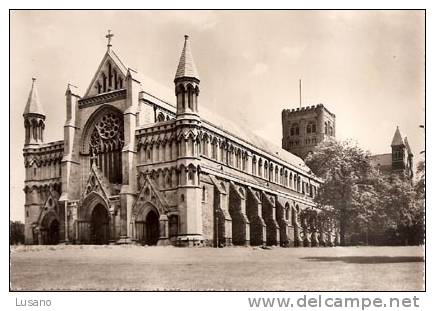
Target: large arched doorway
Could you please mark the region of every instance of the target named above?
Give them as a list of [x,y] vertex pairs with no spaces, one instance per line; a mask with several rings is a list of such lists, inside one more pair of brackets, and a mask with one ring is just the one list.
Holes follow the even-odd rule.
[[46,245],[54,245],[58,244],[60,239],[60,235],[59,231],[60,227],[58,217],[54,211],[50,210],[43,215],[41,219],[42,219],[39,226],[40,234],[40,238],[39,243]]
[[159,221],[159,217],[155,211],[151,210],[147,215],[145,223],[146,233],[146,244],[151,245],[156,245],[158,241],[160,233],[159,226],[160,226]]
[[137,241],[143,245],[157,245],[160,235],[160,226],[159,215],[155,208],[145,208],[136,220],[135,225],[136,237]]
[[59,243],[59,222],[55,219],[53,219],[50,224],[47,231],[47,239],[46,244],[51,245],[55,245]]
[[90,229],[91,237],[91,244],[95,244],[100,245],[109,243],[110,233],[109,221],[110,219],[107,209],[101,204],[97,204],[92,210],[91,219],[91,231]]

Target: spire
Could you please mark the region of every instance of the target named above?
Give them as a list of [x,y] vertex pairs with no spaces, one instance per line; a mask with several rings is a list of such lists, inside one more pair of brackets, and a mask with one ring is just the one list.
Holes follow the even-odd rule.
[[32,85],[24,112],[24,115],[29,114],[34,114],[45,115],[41,105],[39,99],[36,86],[36,78],[32,78]]
[[394,146],[403,146],[404,144],[402,137],[400,133],[399,127],[397,126],[393,139],[391,144],[392,148]]
[[195,65],[190,47],[189,41],[188,40],[189,36],[185,34],[185,40],[184,45],[181,56],[180,57],[179,64],[176,72],[175,79],[176,80],[180,78],[194,78],[198,80],[199,80],[199,76]]

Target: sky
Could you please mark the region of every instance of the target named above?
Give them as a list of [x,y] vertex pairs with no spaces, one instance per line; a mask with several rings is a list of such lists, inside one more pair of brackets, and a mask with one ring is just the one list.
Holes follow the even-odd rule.
[[13,11],[10,16],[10,95],[11,219],[24,221],[24,161],[22,155],[24,140],[23,112],[31,86],[32,77],[36,77],[39,96],[47,116],[44,137],[46,142],[63,139],[63,127],[65,120],[65,91],[68,83],[78,86],[84,94],[106,50],[106,35],[109,28],[115,35],[112,40],[113,49],[125,64],[159,83],[171,88],[186,33],[190,36],[191,49],[201,78],[199,104],[233,121],[246,123],[253,131],[281,146],[281,110],[299,107],[299,79],[302,79],[302,106],[322,103],[336,115],[336,134],[338,139],[353,139],[363,148],[374,154],[391,152],[390,144],[395,130],[398,125],[403,136],[407,136],[416,159],[421,159],[420,151],[424,150],[424,132],[419,126],[425,122],[425,40],[423,11]]

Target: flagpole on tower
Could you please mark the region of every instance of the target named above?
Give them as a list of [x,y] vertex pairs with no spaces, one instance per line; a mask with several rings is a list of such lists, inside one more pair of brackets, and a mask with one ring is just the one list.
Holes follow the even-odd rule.
[[299,99],[300,109],[302,105],[301,92],[302,87],[301,84],[301,79],[299,79]]

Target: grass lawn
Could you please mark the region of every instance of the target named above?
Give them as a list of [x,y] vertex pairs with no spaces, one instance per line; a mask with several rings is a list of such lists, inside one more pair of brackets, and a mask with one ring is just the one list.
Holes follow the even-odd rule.
[[11,248],[11,289],[16,290],[257,290],[261,291],[282,290],[286,291],[343,290],[408,290],[413,291],[424,290],[424,249],[420,247],[361,247],[309,248],[275,248],[268,250],[253,248],[190,248],[123,246],[91,246],[70,245],[66,246],[23,246]]

